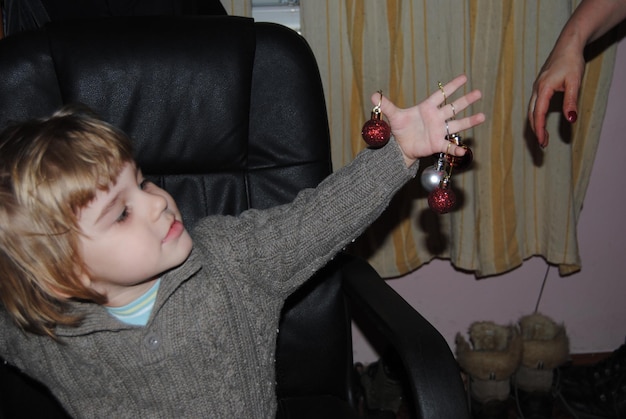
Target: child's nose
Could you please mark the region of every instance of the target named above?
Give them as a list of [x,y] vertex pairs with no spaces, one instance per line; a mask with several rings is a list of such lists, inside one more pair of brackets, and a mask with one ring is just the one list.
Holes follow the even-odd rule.
[[151,212],[154,218],[158,218],[161,214],[163,212],[168,208],[168,203],[166,197],[159,194],[152,194],[148,193],[149,197],[150,205]]

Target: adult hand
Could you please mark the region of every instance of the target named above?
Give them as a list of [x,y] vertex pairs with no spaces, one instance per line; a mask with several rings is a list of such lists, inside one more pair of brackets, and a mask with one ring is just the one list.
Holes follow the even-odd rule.
[[574,123],[578,118],[577,102],[584,72],[585,64],[583,52],[586,45],[600,37],[626,17],[626,0],[582,0],[564,26],[548,58],[544,64],[534,84],[528,110],[528,117],[531,128],[535,134],[540,146],[547,147],[549,140],[549,135],[545,127],[546,117],[551,99],[555,92],[564,92],[564,98],[562,111],[565,117],[570,123]]
[[579,91],[584,73],[585,63],[582,52],[574,48],[566,46],[562,48],[555,48],[546,61],[534,83],[528,110],[528,119],[532,130],[536,136],[540,147],[547,147],[549,140],[549,134],[546,128],[546,117],[551,100],[555,92],[564,92],[562,112],[566,119],[571,123],[576,122],[578,114],[577,104]]

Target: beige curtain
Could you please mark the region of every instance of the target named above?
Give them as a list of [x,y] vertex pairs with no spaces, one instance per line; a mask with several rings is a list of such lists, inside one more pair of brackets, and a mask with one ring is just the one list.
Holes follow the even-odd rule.
[[[458,209],[446,215],[436,215],[428,209],[425,193],[418,178],[404,189],[380,220],[364,236],[354,250],[368,257],[377,270],[386,277],[402,275],[435,258],[449,258],[456,268],[474,272],[478,277],[498,274],[513,269],[533,255],[541,255],[550,263],[559,265],[562,275],[580,270],[576,228],[596,150],[614,63],[615,47],[610,48],[589,63],[585,77],[578,122],[571,127],[556,111],[549,116],[550,146],[542,151],[527,130],[526,109],[534,79],[567,19],[577,4],[576,0],[512,1],[476,0],[301,0],[302,33],[311,45],[319,64],[327,99],[336,169],[349,161],[366,145],[360,138],[361,125],[368,119],[372,106],[368,97],[379,88],[399,105],[410,106],[437,90],[437,81],[445,82],[463,72],[471,79],[466,89],[481,88],[484,98],[472,110],[486,112],[487,123],[462,136],[474,152],[475,162],[471,170],[453,175],[453,184],[462,202]],[[433,160],[423,159],[422,168],[433,164]]]
[[[453,185],[461,202],[455,212],[437,216],[427,207],[427,195],[418,178],[400,193],[386,212],[356,244],[353,250],[367,257],[382,276],[389,277],[403,275],[436,258],[447,258],[457,268],[475,273],[479,277],[499,274],[518,267],[527,258],[538,254],[559,267],[561,275],[576,272],[581,267],[576,228],[597,146],[613,70],[615,47],[609,48],[588,63],[581,96],[578,122],[572,126],[565,122],[558,112],[558,103],[547,121],[552,140],[547,150],[541,150],[527,129],[526,108],[534,79],[567,19],[577,4],[578,0],[386,0],[301,0],[302,32],[315,53],[323,80],[331,129],[334,167],[338,168],[350,161],[365,145],[360,136],[361,125],[369,118],[372,106],[369,100],[371,93],[380,89],[400,106],[411,106],[437,90],[437,81],[445,82],[463,72],[471,79],[465,91],[476,88],[482,90],[484,99],[471,110],[485,112],[489,121],[462,136],[474,151],[475,162],[471,170],[453,175]],[[251,0],[221,0],[229,14],[251,16]],[[434,164],[434,159],[422,159],[421,168]]]
[[251,0],[220,0],[226,11],[228,15],[252,17],[252,6]]

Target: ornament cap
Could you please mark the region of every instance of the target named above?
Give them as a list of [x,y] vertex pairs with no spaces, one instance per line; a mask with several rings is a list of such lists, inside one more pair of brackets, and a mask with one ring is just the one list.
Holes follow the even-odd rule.
[[460,146],[462,146],[462,138],[458,133],[454,133],[452,134],[446,135],[446,139],[449,141],[452,141],[455,145]]

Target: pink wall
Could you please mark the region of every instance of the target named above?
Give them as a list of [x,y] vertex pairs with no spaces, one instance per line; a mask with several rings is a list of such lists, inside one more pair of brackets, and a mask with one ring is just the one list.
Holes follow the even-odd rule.
[[[619,45],[607,112],[602,130],[601,139],[579,223],[578,236],[583,268],[578,274],[560,278],[557,267],[550,267],[546,284],[538,311],[564,324],[568,332],[572,353],[610,352],[625,342],[626,333],[626,181],[621,178],[626,176],[626,119],[623,112],[626,107],[626,40],[622,40]],[[534,311],[548,265],[539,256],[528,260],[519,268],[504,275],[478,280],[474,276],[455,271],[448,261],[436,260],[412,273],[389,282],[407,301],[429,319],[454,349],[454,337],[457,332],[465,333],[473,321],[489,320],[504,324],[515,322],[522,316]],[[355,328],[355,361],[370,362],[379,357]]]

